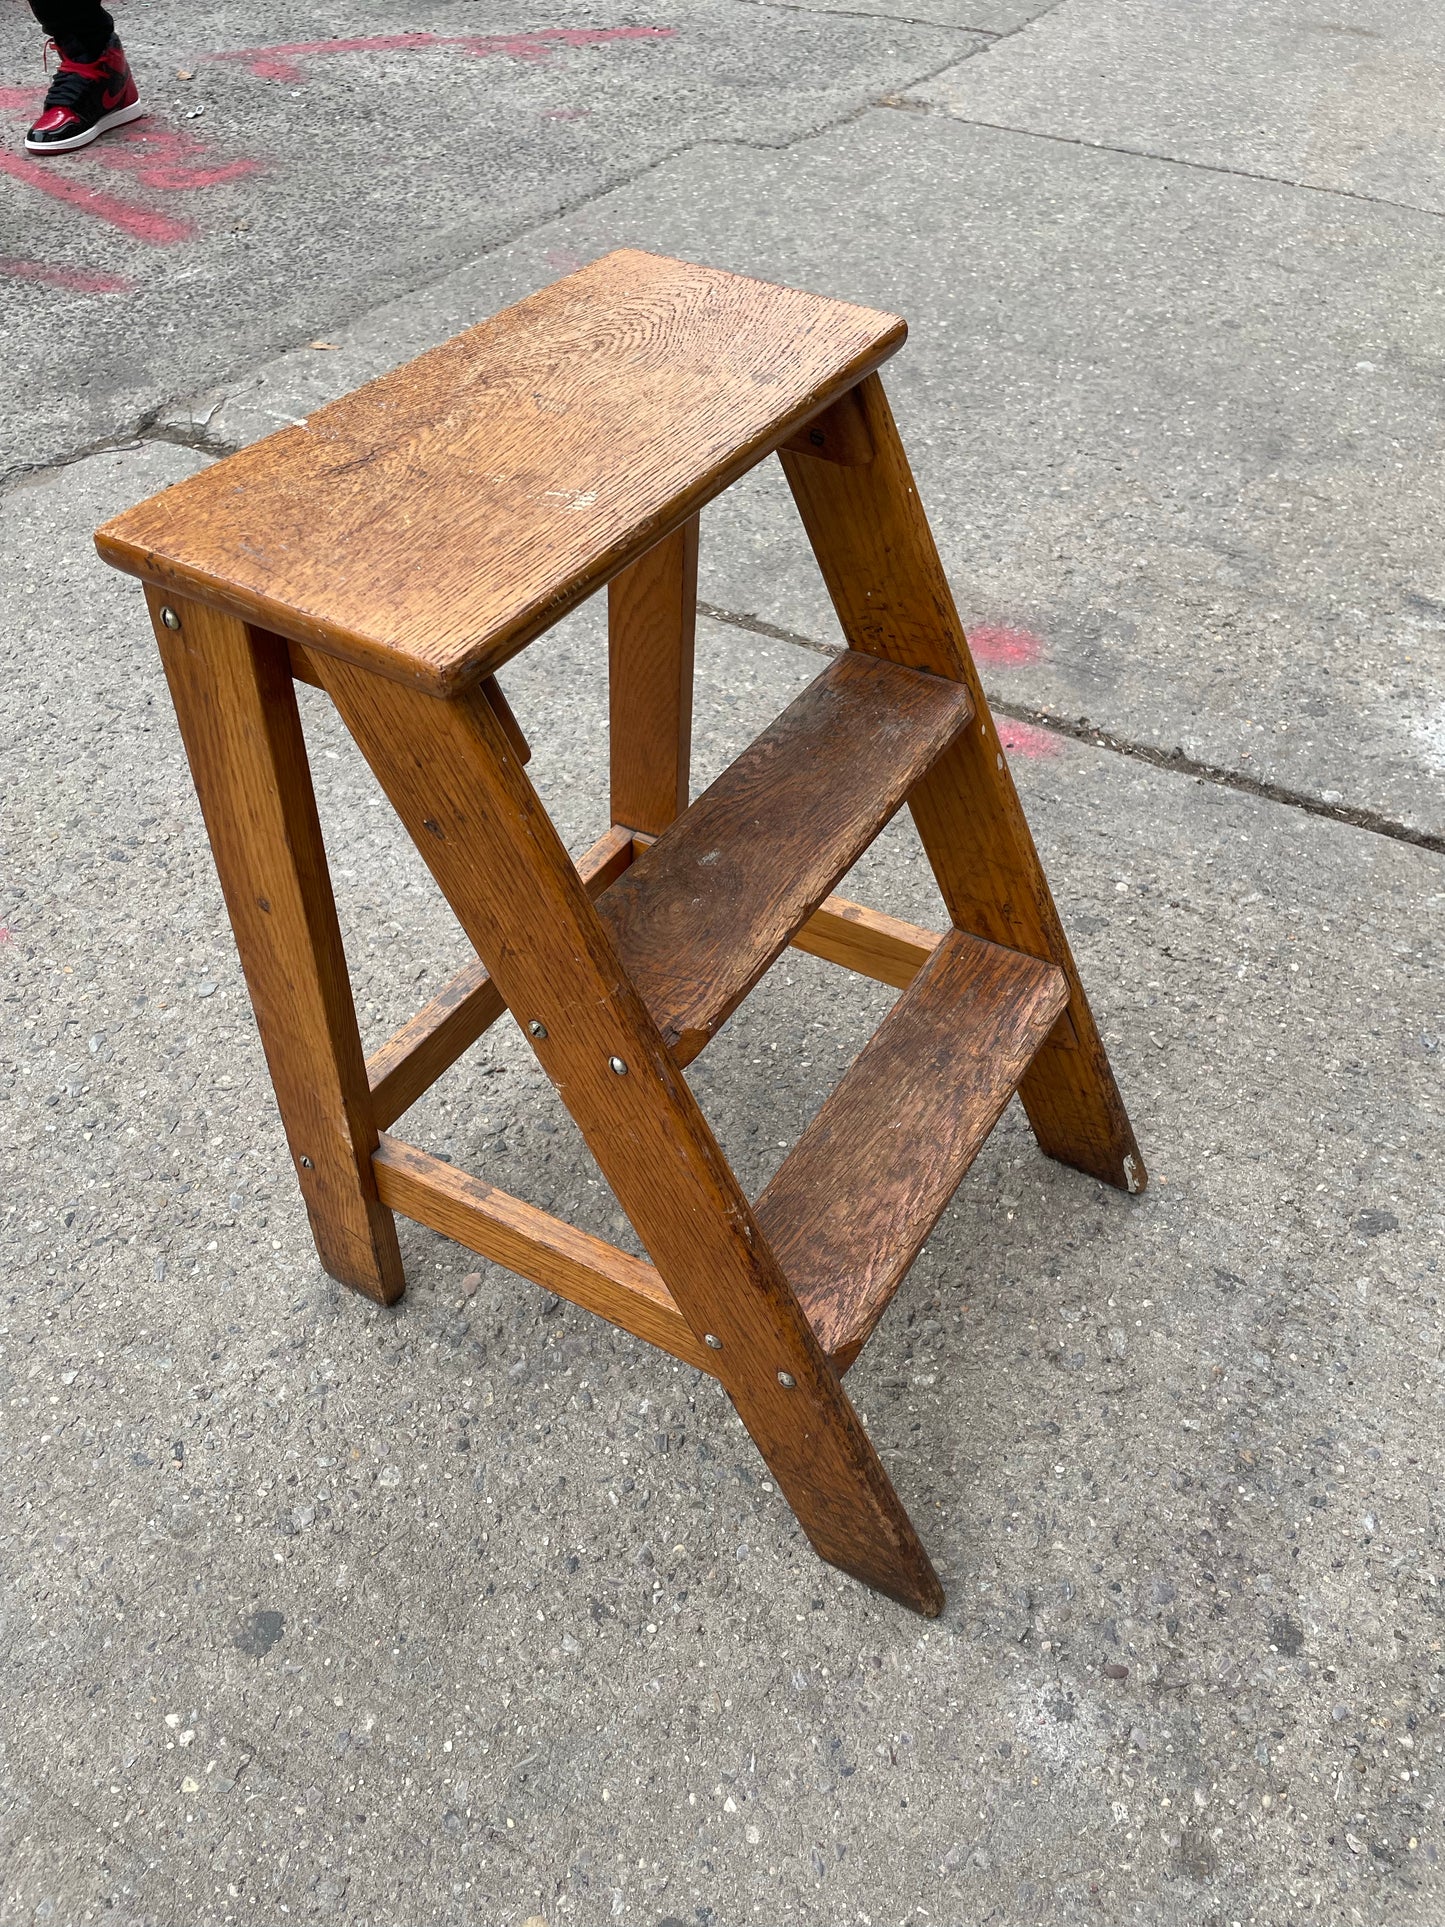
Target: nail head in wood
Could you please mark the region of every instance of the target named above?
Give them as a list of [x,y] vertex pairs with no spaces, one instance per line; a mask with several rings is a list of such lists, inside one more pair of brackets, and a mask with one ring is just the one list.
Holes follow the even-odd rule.
[[711,1350],[720,1351],[723,1349],[723,1342],[719,1336],[709,1333],[705,1335],[705,1343]]
[[777,1375],[778,1383],[785,1389],[795,1389],[796,1381],[793,1375],[785,1371],[779,1371]]
[[536,1019],[529,1021],[528,1028],[529,1034],[534,1038],[540,1040],[547,1038],[548,1032],[544,1023]]
[[160,610],[161,620],[165,627],[173,631],[179,631],[182,625],[180,617],[172,607],[166,605]]
[[314,1164],[312,1159],[308,1156],[303,1156],[299,1161],[302,1168],[309,1170],[314,1169]]
[[609,1060],[609,1067],[617,1076],[624,1076],[628,1074],[628,1065],[621,1057],[613,1055]]

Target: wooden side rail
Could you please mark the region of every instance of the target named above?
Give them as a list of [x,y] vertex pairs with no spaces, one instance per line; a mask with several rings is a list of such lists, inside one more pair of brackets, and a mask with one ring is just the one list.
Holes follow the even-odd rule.
[[383,1204],[663,1349],[685,1363],[716,1376],[713,1355],[693,1334],[653,1266],[415,1147],[383,1134],[372,1163]]
[[[376,1127],[384,1130],[400,1116],[505,1012],[506,1006],[480,961],[475,961],[463,969],[366,1061]],[[633,860],[634,842],[631,831],[614,827],[586,852],[576,865],[590,894],[598,895],[614,881]]]

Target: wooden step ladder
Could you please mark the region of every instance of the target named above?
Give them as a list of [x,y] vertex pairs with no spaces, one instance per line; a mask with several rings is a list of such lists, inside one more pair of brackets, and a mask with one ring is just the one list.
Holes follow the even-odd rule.
[[[922,1613],[939,1612],[944,1596],[928,1557],[841,1383],[1003,1108],[1017,1090],[1043,1151],[1123,1190],[1142,1189],[1145,1171],[1015,792],[876,370],[905,338],[898,318],[672,260],[616,252],[315,415],[131,509],[97,534],[102,557],[142,578],[317,1248],[328,1272],[385,1304],[404,1289],[393,1212],[400,1212],[622,1326],[721,1381],[820,1556]],[[699,508],[772,453],[779,456],[849,644],[770,728],[690,806],[688,777]],[[297,678],[328,691],[473,944],[477,958],[369,1060],[362,1053],[294,694]],[[682,1073],[789,944],[900,989],[898,1001],[754,1204],[742,1192]],[[396,1120],[504,1012],[520,1024],[649,1255],[636,1258],[386,1133]],[[495,677],[508,659],[603,584],[609,585],[612,829],[574,866],[526,775],[527,746]],[[905,803],[938,881],[952,926],[940,936],[832,896],[837,883]]]

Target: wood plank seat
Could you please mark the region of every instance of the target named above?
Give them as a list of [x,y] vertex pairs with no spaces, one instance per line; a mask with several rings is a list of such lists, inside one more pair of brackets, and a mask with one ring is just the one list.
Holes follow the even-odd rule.
[[161,587],[195,595],[293,641],[448,694],[491,672],[847,392],[900,345],[907,330],[898,317],[635,251],[621,249],[114,520],[96,538],[104,559]]
[[[677,261],[622,250],[114,520],[95,539],[106,560],[141,576],[318,1253],[327,1271],[383,1304],[402,1295],[401,1212],[718,1378],[819,1555],[925,1615],[944,1603],[938,1576],[841,1380],[1015,1090],[1045,1152],[1125,1191],[1143,1188],[1143,1165],[1001,748],[876,370],[906,335],[897,317]],[[746,469],[777,453],[849,647],[691,804],[689,754],[700,508]],[[476,953],[368,1062],[363,1056],[296,698],[297,679],[325,691],[406,827]],[[895,1005],[753,1206],[705,1119],[683,1071],[788,944],[899,989]],[[503,1016],[521,1027],[648,1256],[623,1251],[388,1133],[390,1125]],[[529,747],[494,672],[568,610],[604,585],[608,592],[611,826],[574,865],[528,776]],[[902,806],[909,808],[950,919],[937,934],[828,894]]]

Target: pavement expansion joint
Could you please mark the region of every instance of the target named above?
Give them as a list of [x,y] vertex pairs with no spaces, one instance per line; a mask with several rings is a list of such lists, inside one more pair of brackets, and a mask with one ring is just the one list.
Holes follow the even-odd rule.
[[879,100],[878,105],[911,112],[920,112],[968,126],[1059,144],[1147,160],[1172,167],[1269,184],[1318,195],[1445,220],[1442,210],[1334,186],[1278,175],[1072,135],[990,121],[957,112],[940,103],[901,98],[916,81]]
[[[1177,774],[1437,853],[1445,854],[1445,836],[1430,833],[1379,812],[1327,802],[1302,791],[1189,757],[1181,748],[1166,749],[1120,736],[1083,716],[1072,722],[1049,711],[989,697],[996,714]],[[699,601],[698,613],[714,621],[830,656],[843,653],[841,647],[789,630],[752,615],[739,613]]]

